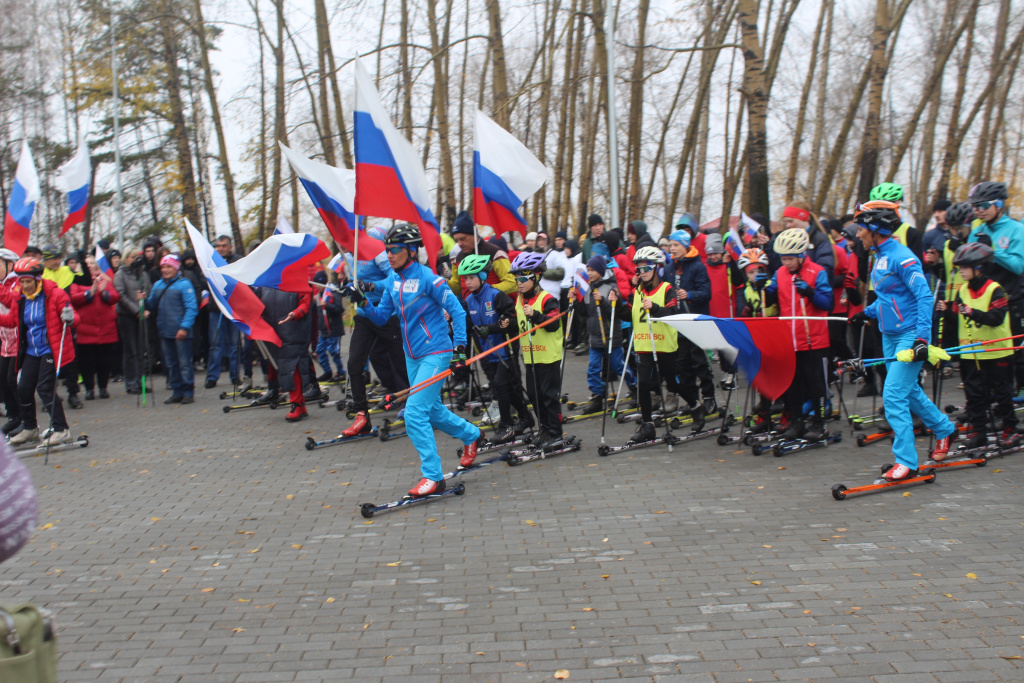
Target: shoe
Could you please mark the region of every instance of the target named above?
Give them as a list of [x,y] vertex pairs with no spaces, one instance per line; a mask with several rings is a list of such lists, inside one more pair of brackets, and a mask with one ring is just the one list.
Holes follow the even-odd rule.
[[90,401],[95,400],[95,395],[94,390],[86,390],[85,395],[85,400]]
[[111,396],[106,388],[100,388],[99,391],[98,395],[100,399],[107,399],[111,398]]
[[528,414],[524,417],[520,416],[513,427],[513,429],[516,435],[521,435],[533,429],[535,425],[534,418]]
[[1001,445],[1005,447],[1017,445],[1021,438],[1014,427],[1003,428],[1001,432],[998,440]]
[[295,405],[291,411],[286,415],[285,419],[289,422],[297,422],[308,416],[308,413],[304,405]]
[[585,415],[601,412],[603,409],[602,395],[598,394],[592,394],[588,402],[580,408],[580,414]]
[[965,444],[964,448],[969,450],[986,446],[988,443],[987,434],[983,431],[974,431],[969,435]]
[[78,399],[77,394],[71,394],[68,398],[68,402],[69,406],[73,409],[80,409],[84,407],[80,399]]
[[955,438],[957,433],[955,430],[952,435],[937,440],[934,448],[929,456],[929,459],[938,462],[943,461],[948,455],[951,443]]
[[21,425],[21,421],[17,419],[11,418],[0,428],[0,432],[5,435],[8,435],[16,428]]
[[478,447],[485,440],[482,430],[479,437],[475,441],[470,444],[463,446],[459,463],[459,467],[465,469],[471,467],[473,464],[477,455]]
[[318,383],[312,382],[305,389],[303,396],[306,401],[317,401],[321,399],[323,395],[322,391]]
[[345,382],[347,378],[347,373],[337,373],[332,376],[329,381],[333,383],[340,384]]
[[875,383],[867,383],[857,392],[856,396],[859,398],[864,397],[868,397],[877,396],[877,391]]
[[543,432],[544,438],[537,444],[540,449],[545,452],[548,452],[556,450],[562,447],[564,442],[564,438],[562,433],[547,432]]
[[244,377],[238,385],[238,392],[245,391],[251,389],[253,385],[251,377]]
[[23,432],[24,428],[22,424],[20,423],[6,435],[11,439],[19,434]]
[[34,429],[25,430],[10,439],[10,444],[13,446],[21,445],[39,441],[39,432],[38,428],[32,428]]
[[47,447],[52,447],[68,441],[70,436],[69,431],[65,429],[60,431],[53,431],[41,440],[40,446]]
[[705,396],[702,402],[702,407],[706,415],[713,415],[718,412],[719,408],[716,400],[714,396]]
[[941,377],[944,379],[948,379],[952,378],[953,374],[953,368],[949,366],[944,366],[941,370]]
[[819,421],[813,420],[804,435],[803,438],[809,442],[817,442],[826,436],[826,428],[824,424]]
[[271,403],[277,400],[278,396],[278,392],[275,390],[268,390],[260,394],[257,398],[253,400],[252,405],[257,406],[269,405]]
[[173,395],[167,399],[163,402],[165,405],[174,404],[178,404],[182,403],[184,396],[178,396]]
[[902,464],[896,464],[888,470],[882,475],[885,480],[891,482],[906,479],[917,475],[917,471],[913,470]]
[[652,422],[641,422],[638,426],[633,435],[627,443],[630,444],[636,444],[651,441],[657,437],[655,426]]
[[330,381],[332,377],[332,373],[328,370],[317,377],[316,380],[319,382],[325,382]]
[[663,408],[663,413],[668,414],[678,412],[680,405],[679,396],[673,393],[668,393],[665,398]]
[[692,419],[691,433],[696,434],[705,430],[706,420],[706,412],[703,405],[699,405],[690,412]]
[[186,404],[190,404],[194,403],[194,396],[185,396],[181,399],[180,403],[184,405]]
[[589,354],[589,345],[580,343],[573,352],[575,356],[581,356]]
[[130,395],[141,395],[142,393],[141,388],[127,388],[125,393],[126,393]]
[[370,432],[372,428],[369,417],[368,412],[364,410],[358,412],[352,425],[342,431],[342,436],[347,437],[351,437]]
[[491,437],[490,442],[496,444],[503,444],[514,440],[516,434],[513,426],[499,425]]
[[217,386],[217,380],[211,379],[207,379],[204,384],[204,388],[207,389],[211,389]]
[[790,441],[802,438],[806,430],[803,420],[796,419],[798,420],[792,420],[783,433],[781,437],[783,441]]
[[434,481],[423,477],[420,482],[409,490],[408,495],[412,497],[422,497],[440,493],[444,491],[446,487],[446,481],[443,479],[439,481]]
[[757,414],[754,423],[747,432],[753,434],[762,434],[771,432],[774,427],[770,414]]
[[720,385],[722,389],[726,391],[730,391],[735,390],[736,386],[734,373],[727,373],[721,381]]

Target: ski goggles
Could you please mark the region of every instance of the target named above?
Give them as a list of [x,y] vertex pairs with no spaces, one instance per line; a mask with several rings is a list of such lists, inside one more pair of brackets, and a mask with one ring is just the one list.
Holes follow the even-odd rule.
[[517,275],[514,280],[518,283],[523,283],[528,282],[533,280],[534,276],[532,275]]
[[655,270],[657,266],[649,264],[639,265],[635,268],[637,273],[646,273],[651,272]]
[[980,201],[973,204],[973,208],[977,211],[984,211],[994,206],[1000,208],[1002,208],[1003,203],[1002,200],[996,200],[994,201]]

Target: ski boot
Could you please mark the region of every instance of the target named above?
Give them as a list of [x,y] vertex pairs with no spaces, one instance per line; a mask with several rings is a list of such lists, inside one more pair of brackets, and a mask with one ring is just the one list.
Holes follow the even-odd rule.
[[601,412],[603,408],[602,396],[599,394],[592,394],[589,401],[580,408],[580,414],[584,415]]
[[491,437],[490,442],[494,444],[504,444],[515,439],[516,435],[514,428],[511,426],[501,424],[497,427]]
[[929,459],[938,462],[943,461],[948,455],[952,441],[956,438],[957,433],[955,430],[952,435],[942,438],[937,440],[935,446],[929,455]]
[[882,474],[882,478],[889,482],[894,482],[909,479],[917,476],[919,472],[915,469],[911,469],[904,465],[900,464],[894,464]]
[[417,498],[442,493],[446,487],[446,481],[443,479],[439,481],[434,481],[423,477],[420,482],[410,489],[408,493],[408,497]]
[[971,432],[968,436],[964,448],[966,450],[972,450],[984,447],[988,444],[987,433],[983,430]]
[[534,428],[535,424],[533,417],[527,413],[525,416],[520,416],[517,420],[513,427],[513,430],[516,435],[524,434]]
[[[696,434],[704,431],[705,429],[707,412],[703,404],[695,407],[690,413],[692,420],[691,434]],[[707,399],[705,399],[706,404]]]
[[274,402],[276,402],[278,398],[278,391],[274,389],[269,389],[265,391],[252,401],[252,406],[260,406],[269,405]]
[[701,407],[702,407],[705,415],[713,415],[718,412],[719,408],[715,396],[711,395],[712,396],[705,396],[702,401]]
[[662,411],[666,417],[679,411],[680,401],[678,395],[671,393],[666,393]]
[[470,444],[463,446],[459,463],[459,467],[463,469],[469,468],[473,465],[477,455],[478,447],[484,443],[485,439],[482,430],[477,439]]
[[564,445],[564,440],[562,432],[541,432],[543,438],[538,440],[537,447],[540,451],[546,453],[561,449]]
[[793,419],[782,434],[780,439],[783,441],[793,441],[802,438],[806,431],[807,431],[803,420],[797,419]]
[[326,382],[331,381],[333,376],[329,370],[316,377],[316,382]]
[[1005,427],[1001,432],[998,441],[1001,446],[1005,448],[1012,448],[1018,446],[1021,440],[1021,436],[1016,432],[1016,428],[1013,426]]
[[654,423],[652,422],[640,422],[632,437],[628,440],[627,445],[632,445],[646,442],[654,440],[657,435]]
[[285,417],[286,421],[291,422],[296,422],[300,421],[308,416],[308,413],[304,404],[294,404],[292,409]]
[[351,437],[370,432],[372,428],[368,412],[365,410],[357,411],[354,423],[341,432],[343,437]]
[[826,431],[825,425],[819,420],[813,420],[802,438],[809,442],[817,442],[824,438]]
[[303,396],[306,401],[317,401],[321,399],[323,394],[320,385],[314,381],[305,387]]
[[757,415],[754,423],[748,431],[749,434],[754,435],[770,433],[774,428],[774,426],[770,415]]

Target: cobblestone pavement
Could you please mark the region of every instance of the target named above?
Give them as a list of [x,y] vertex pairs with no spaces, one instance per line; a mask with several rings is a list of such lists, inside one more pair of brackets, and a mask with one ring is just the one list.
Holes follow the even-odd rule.
[[[935,484],[836,503],[829,494],[832,483],[867,483],[886,458],[885,445],[857,448],[849,436],[839,445],[782,458],[764,457],[709,439],[668,450],[661,446],[601,459],[597,454],[601,420],[578,423],[570,430],[584,439],[584,450],[515,468],[498,465],[468,474],[466,495],[362,519],[357,504],[394,500],[419,478],[410,441],[366,441],[306,452],[303,440],[336,435],[347,421],[332,408],[311,407],[311,418],[296,425],[285,423],[283,409],[222,414],[218,389],[199,393],[195,405],[139,409],[117,384],[114,398],[70,412],[75,432],[90,435],[90,447],[27,460],[40,493],[40,531],[30,546],[0,569],[0,600],[30,600],[55,610],[60,624],[61,675],[67,681],[543,681],[566,669],[571,680],[748,681],[852,679],[901,682],[1024,681],[1021,487],[1024,482],[1024,455],[1007,457],[982,468],[940,473]],[[565,390],[585,400],[584,358],[570,356]],[[445,469],[456,467],[455,443],[441,435]],[[609,442],[623,442],[633,427],[610,424]]]

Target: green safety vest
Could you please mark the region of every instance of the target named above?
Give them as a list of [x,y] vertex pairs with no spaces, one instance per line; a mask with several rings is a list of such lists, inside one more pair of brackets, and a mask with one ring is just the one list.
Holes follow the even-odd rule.
[[[963,315],[959,315],[959,333],[961,345],[982,341],[1001,339],[1011,336],[1010,317],[1008,312],[1000,325],[995,327],[984,325],[979,325]],[[959,291],[960,300],[968,307],[982,311],[989,311],[992,295],[998,284],[990,279],[976,297],[973,296],[967,283],[961,285]],[[961,355],[961,359],[992,359],[1010,356],[1015,352],[1008,349],[1014,343],[1010,340],[1005,343],[1007,350],[993,351],[981,353],[966,353]],[[994,348],[990,346],[985,348]]]
[[632,313],[632,321],[634,340],[634,350],[638,352],[652,352],[651,335],[652,331],[654,336],[654,346],[659,353],[672,353],[678,349],[678,332],[668,324],[651,321],[649,327],[647,313],[642,304],[644,298],[649,298],[657,305],[664,306],[667,293],[670,288],[669,283],[663,281],[654,292],[644,297],[641,291],[642,285],[637,287],[633,294]]
[[[556,324],[551,324],[533,332],[527,336],[528,343],[523,346],[522,356],[525,364],[548,364],[561,362],[563,341],[560,321]],[[524,296],[520,295],[517,299],[515,308],[520,334],[536,326],[528,320],[525,315],[523,306]],[[552,296],[541,289],[540,292],[530,304],[535,311],[543,312],[544,305]]]

